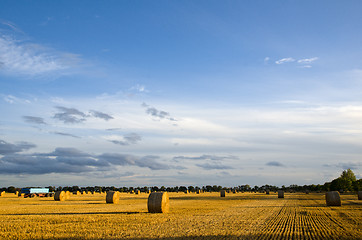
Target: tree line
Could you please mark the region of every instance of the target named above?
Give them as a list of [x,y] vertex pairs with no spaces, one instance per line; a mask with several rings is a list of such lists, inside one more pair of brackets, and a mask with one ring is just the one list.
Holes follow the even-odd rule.
[[[74,192],[78,191],[83,192],[103,192],[110,191],[129,192],[133,192],[138,190],[142,192],[155,191],[180,192],[187,192],[185,191],[194,192],[200,191],[209,192],[217,192],[224,190],[246,192],[250,192],[275,191],[280,190],[296,192],[304,192],[308,191],[312,192],[333,191],[338,191],[342,192],[347,191],[362,191],[362,179],[357,180],[355,175],[351,169],[348,169],[343,171],[339,177],[329,182],[324,183],[323,185],[319,184],[305,185],[301,186],[293,184],[287,187],[283,185],[281,187],[270,185],[256,186],[252,187],[247,184],[234,187],[224,187],[216,185],[208,185],[200,187],[198,186],[182,186],[168,187],[162,186],[160,187],[156,186],[150,187],[146,186],[142,187],[130,187],[98,186],[78,187],[80,186],[68,186],[62,187],[48,186],[50,192],[61,191],[67,191]],[[22,190],[13,186],[0,188],[0,191],[5,191],[11,193]]]

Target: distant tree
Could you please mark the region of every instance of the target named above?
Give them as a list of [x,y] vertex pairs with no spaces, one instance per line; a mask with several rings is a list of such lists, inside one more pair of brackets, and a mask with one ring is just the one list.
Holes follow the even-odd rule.
[[335,191],[343,190],[346,191],[353,191],[354,189],[353,184],[356,180],[356,176],[355,175],[351,169],[346,169],[348,170],[344,170],[340,176],[332,181],[330,185],[330,190]]
[[341,175],[340,178],[345,179],[347,179],[351,181],[356,181],[356,177],[355,175],[351,169],[346,169],[348,170],[344,170]]
[[188,189],[184,186],[180,186],[179,188],[179,192],[180,191],[184,192]]
[[356,191],[362,191],[362,179],[360,179],[355,181],[351,184],[353,185],[353,190]]
[[152,192],[157,191],[159,191],[159,188],[157,186],[153,186],[151,189]]
[[6,191],[10,193],[14,193],[18,190],[13,186],[9,186],[11,187],[8,187]]

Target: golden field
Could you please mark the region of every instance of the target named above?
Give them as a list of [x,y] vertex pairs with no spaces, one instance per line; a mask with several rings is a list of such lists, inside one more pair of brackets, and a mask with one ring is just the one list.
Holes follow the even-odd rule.
[[147,202],[148,194],[142,193],[138,195],[124,193],[120,194],[119,204],[106,204],[105,194],[72,195],[69,200],[62,202],[55,201],[51,198],[19,198],[13,194],[7,193],[0,200],[0,239],[176,239],[322,239],[362,239],[362,201],[357,200],[357,195],[342,195],[342,207],[326,207],[324,194],[318,194],[286,193],[284,199],[278,199],[276,193],[265,194],[259,193],[228,193],[225,198],[220,198],[220,193],[203,193],[199,194],[169,193],[170,199],[170,212],[166,214],[151,214],[147,212]]

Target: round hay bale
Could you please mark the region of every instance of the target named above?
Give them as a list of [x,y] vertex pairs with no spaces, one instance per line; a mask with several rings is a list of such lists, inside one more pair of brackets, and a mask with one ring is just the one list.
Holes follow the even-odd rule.
[[358,191],[358,200],[362,200],[362,191]]
[[226,191],[225,190],[221,190],[220,193],[220,197],[225,197]]
[[66,199],[66,193],[63,191],[57,191],[54,196],[54,200],[57,201],[65,201]]
[[65,193],[66,200],[69,200],[70,198],[70,193],[71,192],[67,191]]
[[5,195],[5,191],[1,191],[0,193],[0,197]]
[[108,193],[107,191],[106,199],[106,203],[114,204],[118,204],[119,202],[119,192],[117,191],[109,191]]
[[333,191],[331,192],[327,192],[326,195],[325,193],[326,201],[327,206],[341,206],[341,201],[340,196],[338,191]]
[[169,196],[167,192],[154,192],[150,194],[148,198],[148,212],[151,213],[168,213],[169,211]]
[[278,190],[278,198],[284,198],[284,191],[282,190]]

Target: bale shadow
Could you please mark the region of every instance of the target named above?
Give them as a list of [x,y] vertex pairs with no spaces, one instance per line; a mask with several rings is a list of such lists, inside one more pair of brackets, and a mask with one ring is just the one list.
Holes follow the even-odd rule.
[[66,215],[111,215],[116,214],[114,215],[121,214],[128,215],[135,214],[139,214],[148,213],[146,212],[85,212],[81,213],[77,212],[69,212],[65,213],[25,213],[7,214],[0,214],[0,215],[15,216],[43,216]]

